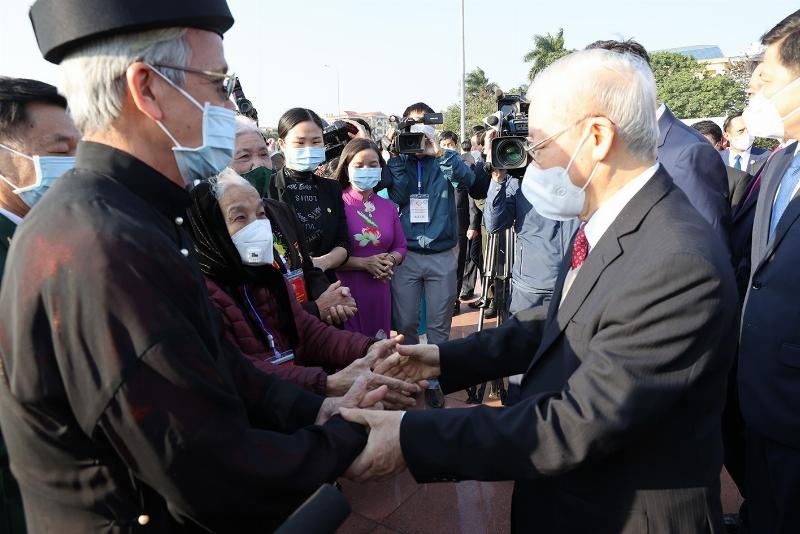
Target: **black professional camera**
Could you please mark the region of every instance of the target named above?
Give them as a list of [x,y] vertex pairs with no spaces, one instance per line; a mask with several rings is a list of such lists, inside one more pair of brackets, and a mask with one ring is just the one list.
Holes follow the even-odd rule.
[[425,113],[422,119],[406,118],[400,118],[394,115],[390,116],[389,121],[394,127],[397,132],[391,143],[387,143],[384,138],[384,146],[390,153],[409,154],[422,154],[425,150],[425,134],[421,132],[410,132],[411,126],[415,124],[423,124],[428,125],[439,124],[443,124],[443,114],[439,113]]
[[497,98],[498,111],[483,120],[486,125],[498,132],[498,137],[492,139],[491,148],[492,167],[496,169],[507,169],[512,176],[522,176],[528,163],[528,156],[525,146],[527,142],[528,128],[528,117],[529,103],[518,95],[502,95]]
[[329,161],[340,156],[345,146],[351,139],[348,133],[354,134],[358,134],[358,129],[351,124],[341,120],[336,120],[323,130],[323,142],[325,146],[325,161]]
[[239,78],[237,76],[234,87],[233,93],[238,111],[242,115],[244,115],[258,122],[258,114],[251,101],[245,97]]

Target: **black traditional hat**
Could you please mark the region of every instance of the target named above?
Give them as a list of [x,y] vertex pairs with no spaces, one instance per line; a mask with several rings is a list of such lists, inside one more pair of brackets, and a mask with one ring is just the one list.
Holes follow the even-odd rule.
[[233,25],[234,20],[225,0],[37,0],[30,9],[30,17],[41,53],[46,60],[57,64],[73,49],[92,40],[109,35],[137,32],[168,27],[185,27],[211,31],[221,35]]

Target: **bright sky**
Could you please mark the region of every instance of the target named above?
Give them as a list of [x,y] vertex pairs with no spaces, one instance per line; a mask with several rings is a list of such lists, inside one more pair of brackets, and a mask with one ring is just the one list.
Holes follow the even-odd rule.
[[[245,93],[259,112],[261,126],[275,126],[282,112],[294,106],[310,107],[322,115],[337,112],[337,67],[340,75],[341,110],[378,111],[399,115],[410,102],[425,101],[438,111],[459,100],[460,66],[460,0],[289,0],[285,1],[227,0],[236,21],[225,37],[226,57],[232,69],[240,76]],[[757,41],[761,34],[798,7],[796,0],[766,0],[755,3],[750,0],[568,0],[564,1],[520,0],[508,2],[465,0],[466,60],[467,72],[477,66],[504,89],[525,83],[529,66],[521,61],[524,54],[533,47],[533,34],[554,33],[563,26],[567,48],[581,48],[594,40],[612,38],[636,38],[649,50],[695,45],[718,45],[726,55],[737,55]],[[41,59],[27,14],[30,2],[23,0],[0,0],[3,22],[0,43],[0,75],[34,78],[56,84],[58,68]]]

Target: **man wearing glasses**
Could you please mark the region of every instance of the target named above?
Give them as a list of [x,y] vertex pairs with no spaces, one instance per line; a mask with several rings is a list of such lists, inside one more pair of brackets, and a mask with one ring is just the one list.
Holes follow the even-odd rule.
[[187,186],[218,173],[232,160],[236,131],[231,93],[235,77],[227,72],[221,36],[234,22],[224,0],[125,1],[121,0],[38,0],[31,8],[31,21],[44,58],[60,65],[61,90],[83,139],[77,147],[75,169],[65,174],[23,220],[12,243],[0,296],[0,420],[7,441],[11,468],[20,485],[29,532],[270,532],[322,483],[339,477],[365,444],[365,429],[336,416],[339,406],[372,406],[384,392],[381,388],[368,392],[362,380],[342,399],[321,398],[258,371],[224,338],[219,317],[207,298],[204,282],[186,228]]
[[524,310],[497,328],[438,345],[398,346],[398,353],[376,366],[376,372],[407,379],[438,378],[444,391],[523,372],[521,400],[512,407],[486,407],[397,413],[342,409],[345,418],[371,427],[367,446],[347,472],[355,480],[378,479],[407,467],[418,482],[473,480],[515,480],[511,517],[512,532],[580,533],[723,532],[718,476],[723,465],[720,421],[737,320],[737,290],[725,248],[656,158],[658,134],[653,74],[639,57],[602,50],[586,50],[565,56],[537,75],[529,90],[532,161],[519,188],[540,215],[561,221],[578,217],[582,222],[567,252],[549,306]]

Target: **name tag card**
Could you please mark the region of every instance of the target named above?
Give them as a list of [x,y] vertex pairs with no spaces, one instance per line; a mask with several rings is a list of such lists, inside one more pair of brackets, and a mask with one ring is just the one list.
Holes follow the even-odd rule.
[[426,223],[430,222],[429,215],[429,196],[426,194],[414,194],[410,196],[410,223]]

